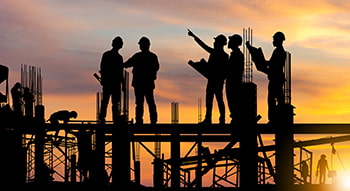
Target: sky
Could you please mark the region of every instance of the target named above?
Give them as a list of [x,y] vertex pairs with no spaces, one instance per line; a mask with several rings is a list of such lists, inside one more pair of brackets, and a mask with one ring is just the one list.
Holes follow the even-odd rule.
[[[349,56],[347,52],[350,45],[348,13],[350,3],[347,1],[321,0],[299,1],[227,1],[223,0],[215,1],[206,0],[196,1],[139,1],[135,0],[121,1],[93,0],[73,1],[34,0],[25,2],[2,0],[0,11],[0,64],[10,68],[9,86],[20,80],[20,68],[23,64],[41,68],[43,79],[43,102],[46,119],[53,112],[60,109],[77,110],[79,120],[96,120],[96,93],[101,91],[101,87],[92,74],[98,71],[102,53],[111,48],[111,40],[116,36],[121,36],[125,42],[120,52],[125,61],[139,50],[137,43],[141,35],[151,38],[151,51],[157,54],[161,66],[156,83],[155,97],[159,112],[159,123],[167,123],[171,122],[170,107],[172,102],[179,102],[179,121],[185,123],[198,123],[198,103],[200,98],[204,101],[206,80],[187,64],[188,60],[208,59],[208,53],[199,47],[187,34],[188,27],[211,47],[214,35],[223,34],[227,36],[234,34],[242,34],[243,28],[251,28],[253,32],[253,45],[264,49],[265,58],[269,58],[273,49],[271,36],[277,31],[283,31],[287,37],[283,47],[292,54],[292,103],[295,107],[295,122],[347,122],[350,115],[349,105],[350,77],[347,73]],[[267,120],[266,96],[267,82],[266,76],[253,68],[253,82],[257,84],[258,113],[263,116],[262,122]],[[133,89],[130,87],[130,119],[134,117]],[[216,104],[214,99],[213,122],[218,121]],[[144,121],[148,120],[147,112]],[[200,112],[204,113],[204,106]],[[224,48],[229,53],[230,49]]]
[[[96,93],[101,91],[101,87],[92,74],[98,71],[102,53],[111,48],[111,42],[114,37],[119,36],[123,37],[124,45],[120,52],[125,61],[139,51],[137,42],[141,36],[148,36],[151,41],[151,51],[157,54],[160,64],[160,68],[156,83],[155,96],[159,117],[159,123],[171,123],[171,102],[179,103],[179,123],[198,123],[198,113],[204,113],[204,101],[206,80],[186,63],[190,60],[208,59],[208,53],[203,50],[186,34],[189,28],[211,47],[213,38],[219,34],[229,35],[242,34],[243,29],[251,28],[253,32],[253,46],[262,47],[266,58],[269,58],[273,49],[271,35],[280,30],[287,36],[283,46],[292,56],[292,104],[295,109],[295,123],[348,123],[350,115],[350,77],[347,73],[350,69],[348,62],[350,58],[348,51],[350,47],[350,2],[346,0],[296,0],[292,1],[270,0],[120,0],[77,0],[73,1],[41,0],[23,1],[1,0],[0,13],[0,64],[9,67],[9,86],[20,80],[20,69],[23,64],[40,68],[43,76],[43,102],[46,118],[55,111],[63,109],[78,111],[78,120],[96,120]],[[258,114],[262,115],[261,122],[267,122],[267,77],[253,68],[253,82],[257,84],[257,104]],[[130,87],[129,118],[134,118],[134,99],[132,86]],[[214,99],[213,122],[218,122],[218,111]],[[197,109],[200,98],[203,106],[201,110]],[[4,93],[4,84],[0,84],[0,91]],[[147,111],[144,117],[145,122],[149,121]],[[225,46],[225,52],[230,53],[229,49]],[[227,108],[226,121],[229,121]],[[110,119],[110,108],[107,115]]]

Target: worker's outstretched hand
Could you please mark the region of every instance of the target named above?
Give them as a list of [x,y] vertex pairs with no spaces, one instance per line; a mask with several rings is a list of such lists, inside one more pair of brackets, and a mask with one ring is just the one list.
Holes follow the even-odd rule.
[[195,37],[194,33],[189,29],[187,29],[188,33],[189,36],[194,37]]

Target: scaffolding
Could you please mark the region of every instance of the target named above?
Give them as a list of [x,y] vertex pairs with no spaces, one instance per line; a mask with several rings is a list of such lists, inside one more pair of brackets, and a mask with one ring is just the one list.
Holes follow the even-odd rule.
[[[274,145],[265,145],[261,133],[276,134],[276,127],[268,124],[257,124],[258,118],[256,114],[256,86],[253,86],[252,63],[250,55],[244,44],[243,50],[245,58],[244,84],[247,92],[243,101],[249,103],[248,108],[243,111],[243,118],[249,118],[237,126],[212,124],[207,126],[201,126],[197,124],[179,124],[179,106],[177,102],[171,102],[171,124],[145,124],[141,127],[135,125],[128,119],[129,81],[128,72],[124,72],[125,85],[118,113],[125,121],[119,124],[109,123],[101,123],[97,120],[91,121],[71,121],[67,124],[62,124],[54,126],[43,121],[38,122],[32,119],[20,121],[20,128],[16,129],[12,127],[2,129],[1,136],[8,135],[13,136],[14,140],[7,138],[1,145],[9,144],[11,148],[6,151],[11,154],[15,151],[25,151],[25,183],[44,183],[58,181],[68,183],[85,182],[82,172],[77,167],[77,157],[81,152],[77,135],[80,130],[87,130],[91,139],[88,145],[93,153],[91,159],[93,168],[102,168],[103,172],[90,170],[89,179],[93,174],[99,181],[106,173],[107,179],[103,184],[117,183],[130,186],[130,182],[141,186],[140,160],[140,147],[144,148],[153,158],[153,182],[155,188],[165,188],[176,189],[181,187],[188,188],[202,188],[202,177],[212,172],[210,188],[218,188],[229,187],[242,188],[242,180],[245,179],[245,183],[263,185],[274,183],[278,176],[284,176],[285,168],[278,172],[276,166],[272,166],[271,161],[276,160],[277,149],[284,149],[283,144],[277,140]],[[281,129],[285,128],[292,129],[287,136],[297,133],[349,133],[349,124],[330,124],[322,130],[325,124],[308,125],[293,124],[292,115],[283,116],[282,122],[277,125]],[[350,140],[350,136],[334,137],[321,140],[303,141],[299,142],[289,141],[288,146],[292,146],[287,156],[294,155],[293,149],[300,149],[299,156],[299,161],[293,161],[293,157],[289,158],[293,168],[291,173],[296,172],[300,174],[302,161],[307,161],[312,167],[312,152],[306,149],[305,146]],[[34,67],[21,66],[21,81],[25,87],[30,87],[32,91],[37,97],[38,105],[42,105],[41,90],[41,70]],[[291,103],[291,54],[287,52],[284,92],[287,105]],[[253,154],[251,158],[242,151],[247,132],[250,133],[248,141],[258,145],[248,146]],[[165,159],[161,149],[161,142],[170,142],[171,158]],[[222,149],[211,151],[209,146],[203,146],[204,142],[226,143]],[[181,157],[180,146],[181,142],[193,142],[192,147]],[[252,42],[252,29],[243,29],[243,40]],[[9,160],[11,168],[5,169],[20,174],[23,172],[12,169],[17,167],[14,162]],[[304,184],[306,183],[297,175],[292,178],[293,183]],[[96,107],[98,116],[100,107],[101,93],[98,93]],[[150,142],[155,143],[154,152],[142,142]],[[64,135],[55,137],[53,132],[64,130]],[[199,120],[201,117],[201,104],[198,100]],[[247,164],[256,169],[256,173],[247,168]],[[251,163],[246,159],[256,159],[255,163]],[[246,130],[238,132],[236,127]],[[130,168],[132,159],[134,166]],[[247,176],[247,170],[252,173]],[[2,168],[8,164],[1,164]],[[310,170],[310,183],[312,175]],[[42,167],[47,167],[46,172]],[[17,158],[11,155],[12,159]],[[245,186],[243,190],[248,190]]]

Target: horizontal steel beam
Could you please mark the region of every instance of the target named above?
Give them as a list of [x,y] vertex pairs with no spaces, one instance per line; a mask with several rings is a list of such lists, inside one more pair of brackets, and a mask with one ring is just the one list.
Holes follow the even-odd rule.
[[[134,141],[141,141],[152,142],[156,141],[165,142],[169,141],[192,142],[198,141],[209,142],[224,142],[231,141],[235,131],[241,127],[233,127],[227,124],[225,125],[214,124],[210,125],[188,124],[159,124],[155,125],[145,124],[141,126],[137,126],[132,124],[121,125],[109,124],[100,124],[89,122],[73,122],[75,123],[61,124],[55,126],[51,124],[47,123],[31,128],[30,127],[22,128],[24,133],[30,134],[35,133],[38,129],[43,129],[46,131],[55,131],[58,129],[72,131],[77,131],[80,129],[86,129],[95,130],[103,128],[107,139],[110,137],[113,131],[118,132],[118,128],[128,128],[130,139]],[[350,123],[307,123],[296,123],[292,125],[292,132],[295,134],[350,134]],[[277,128],[284,128],[283,126],[279,127],[273,127],[267,124],[257,124],[257,132],[261,134],[274,134]]]

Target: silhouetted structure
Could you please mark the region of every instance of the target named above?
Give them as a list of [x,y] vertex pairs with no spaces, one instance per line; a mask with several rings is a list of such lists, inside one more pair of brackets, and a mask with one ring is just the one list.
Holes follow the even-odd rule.
[[309,167],[306,161],[304,160],[303,162],[302,160],[300,172],[301,174],[302,179],[303,177],[304,184],[310,183],[308,181],[309,171]]
[[12,88],[11,87],[12,104],[12,108],[16,115],[21,116],[23,115],[22,108],[23,101],[22,100],[23,94],[21,90],[22,88],[22,86],[20,82],[16,82]]
[[91,169],[92,163],[91,158],[92,160],[92,138],[93,132],[90,130],[84,129],[80,129],[76,132],[70,132],[77,138],[78,150],[78,157],[77,168],[79,171],[82,177],[82,181],[84,182],[88,182],[90,180],[89,179],[88,175]]
[[24,106],[25,112],[25,116],[29,117],[33,117],[34,116],[33,112],[35,99],[34,100],[34,96],[33,94],[28,87],[25,87],[24,90],[23,94]]
[[285,103],[285,99],[283,90],[283,86],[285,82],[284,68],[286,60],[286,52],[283,47],[283,42],[285,39],[285,35],[281,32],[276,32],[273,36],[273,45],[275,48],[270,59],[266,61],[262,52],[261,48],[258,49],[250,45],[249,41],[246,42],[247,46],[249,50],[252,55],[252,58],[258,70],[266,74],[267,74],[269,82],[268,87],[268,116],[269,122],[275,121],[276,117],[277,109],[277,105],[282,105]]
[[319,183],[321,184],[325,184],[326,178],[326,174],[328,170],[329,172],[328,160],[327,162],[326,155],[324,154],[322,154],[319,159],[317,165],[316,175],[319,176]]
[[102,99],[99,118],[100,121],[104,123],[107,111],[107,107],[111,96],[112,106],[112,118],[114,122],[117,122],[117,119],[120,112],[121,91],[123,79],[123,57],[119,54],[119,50],[123,47],[123,41],[121,37],[118,36],[113,39],[112,44],[112,49],[107,51],[103,53],[101,60],[100,67],[100,73],[101,75],[100,82],[102,86]]
[[[279,107],[280,114],[276,124],[257,124],[258,119],[256,111],[256,85],[249,80],[244,82],[242,92],[244,93],[240,115],[242,119],[234,131],[231,125],[214,124],[206,126],[195,124],[178,124],[178,103],[172,103],[172,124],[158,124],[156,129],[153,124],[145,124],[140,128],[131,123],[103,124],[98,121],[76,121],[68,124],[70,111],[65,111],[66,118],[57,117],[59,112],[52,114],[49,120],[52,124],[47,124],[33,117],[15,119],[7,117],[13,112],[8,105],[0,104],[0,117],[1,121],[0,136],[0,184],[13,186],[24,184],[26,189],[36,188],[37,191],[43,188],[53,190],[80,190],[87,189],[105,190],[117,190],[121,188],[128,190],[236,190],[244,191],[259,190],[309,190],[309,185],[293,185],[293,181],[302,182],[298,174],[294,175],[293,162],[293,148],[298,148],[305,151],[304,147],[350,140],[350,135],[307,141],[293,141],[293,133],[300,134],[350,134],[350,124],[293,124],[293,111],[288,107]],[[144,187],[140,181],[140,161],[135,143],[144,148],[153,158],[153,181],[154,189]],[[156,146],[163,142],[169,142],[171,158],[167,160],[163,158],[160,147],[156,147],[154,153],[142,142],[155,142]],[[46,132],[61,130],[72,130],[56,144]],[[29,79],[24,87],[30,87],[35,95],[39,95],[39,88],[34,88],[30,85],[35,77],[35,68],[31,67]],[[275,145],[264,145],[260,134],[275,134]],[[76,147],[79,155],[78,166],[79,174],[85,177],[80,181],[92,180],[86,184],[76,183]],[[202,187],[202,179],[210,170],[213,174],[212,182],[208,189]],[[211,152],[209,147],[205,146],[206,142],[227,143],[225,147]],[[193,142],[193,147],[181,158],[182,149],[187,147],[181,147],[181,142]],[[54,182],[53,173],[64,180],[64,182]],[[113,187],[110,189],[110,177],[107,170],[113,174]],[[317,185],[310,190],[320,188],[328,188],[324,185]],[[275,157],[275,167],[272,166],[270,157]],[[306,169],[297,163],[296,168],[300,166],[300,173]],[[58,173],[55,169],[60,170],[64,169],[64,176]],[[135,162],[133,168],[130,164],[132,155]],[[113,149],[106,149],[111,142]],[[251,73],[248,69],[248,78],[251,79]],[[112,168],[109,162],[112,153]],[[77,117],[77,113],[71,112],[73,117]],[[300,162],[304,155],[300,152]],[[60,120],[64,121],[61,125],[57,125]],[[232,147],[239,142],[239,147]],[[125,103],[127,103],[127,94],[125,96]],[[127,112],[127,104],[123,107]],[[271,156],[266,154],[272,150]],[[195,171],[195,177],[190,173]],[[194,156],[189,153],[195,151]],[[257,144],[258,133],[259,148]],[[65,167],[58,166],[56,162]],[[307,161],[313,161],[311,157]]]
[[[207,77],[206,96],[206,112],[205,119],[200,123],[205,124],[212,124],[212,114],[213,100],[215,95],[217,101],[220,114],[219,121],[220,125],[225,123],[225,105],[223,99],[223,91],[225,76],[225,70],[228,60],[228,54],[224,51],[224,47],[227,43],[227,40],[225,36],[221,34],[214,38],[214,48],[210,47],[206,44],[190,30],[188,30],[188,35],[194,38],[198,45],[209,53],[208,63],[203,59],[199,62],[204,65],[206,73],[205,76]],[[193,61],[191,59],[188,64],[193,65]]]
[[41,183],[48,183],[53,182],[54,178],[53,179],[54,170],[49,167],[48,164],[44,163],[42,166],[42,174],[43,172],[42,176],[43,180],[42,178],[43,182]]
[[226,72],[227,72],[226,77],[226,94],[228,107],[230,111],[231,123],[233,123],[236,117],[237,118],[238,116],[241,108],[239,105],[241,101],[242,89],[244,66],[244,56],[240,49],[239,48],[242,44],[242,38],[239,34],[235,34],[229,37],[228,46],[232,51],[230,54]]
[[141,51],[135,54],[124,63],[125,68],[133,67],[132,72],[133,76],[132,81],[132,85],[134,88],[135,97],[136,101],[135,102],[136,106],[135,111],[135,115],[136,124],[143,124],[144,104],[144,100],[145,98],[149,108],[150,120],[151,124],[156,124],[158,117],[156,105],[154,97],[155,81],[157,78],[157,73],[160,67],[157,55],[150,51],[150,40],[146,37],[141,37],[138,43]]

